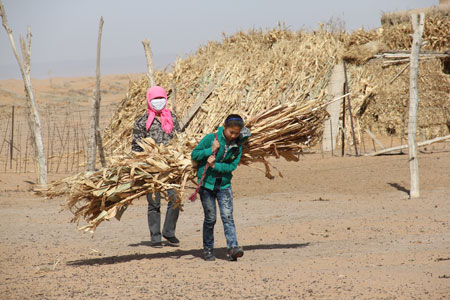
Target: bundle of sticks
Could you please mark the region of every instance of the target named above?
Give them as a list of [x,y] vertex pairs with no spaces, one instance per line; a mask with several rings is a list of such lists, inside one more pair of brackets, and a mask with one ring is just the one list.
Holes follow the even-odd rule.
[[[80,230],[94,232],[99,224],[114,217],[120,220],[123,213],[134,200],[148,193],[160,192],[167,198],[168,189],[174,189],[178,196],[176,206],[180,205],[185,196],[186,185],[188,181],[195,183],[196,174],[190,156],[191,152],[200,140],[202,136],[189,136],[182,134],[173,139],[167,146],[155,144],[152,138],[141,140],[140,144],[144,151],[135,153],[131,156],[117,156],[111,161],[111,165],[98,171],[81,173],[53,183],[46,193],[48,197],[52,197],[64,195],[68,196],[67,206],[74,215],[72,222],[77,222],[82,218],[87,221],[87,225],[80,228]],[[326,110],[321,106],[313,109],[313,102],[309,102],[300,106],[295,104],[289,104],[277,106],[254,117],[248,121],[246,126],[252,131],[252,136],[247,145],[244,145],[241,163],[249,165],[255,162],[263,162],[266,167],[266,176],[271,177],[269,164],[266,159],[271,156],[276,157],[282,156],[288,159],[295,159],[294,153],[314,144],[320,139],[323,121],[326,115]]]

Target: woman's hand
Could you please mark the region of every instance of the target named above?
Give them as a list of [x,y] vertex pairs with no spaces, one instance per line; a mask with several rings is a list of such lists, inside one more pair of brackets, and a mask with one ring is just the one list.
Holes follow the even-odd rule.
[[220,144],[216,138],[213,142],[212,147],[212,151],[213,153],[220,148]]
[[210,165],[213,169],[215,165],[215,161],[216,157],[213,155],[212,155],[208,157],[207,161],[209,165]]

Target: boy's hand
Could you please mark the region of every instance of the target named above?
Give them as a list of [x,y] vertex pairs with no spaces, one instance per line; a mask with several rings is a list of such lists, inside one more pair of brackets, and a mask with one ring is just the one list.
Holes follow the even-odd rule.
[[213,142],[212,147],[212,152],[214,152],[220,148],[220,144],[216,138]]
[[210,165],[213,169],[215,164],[215,159],[216,159],[214,155],[212,155],[208,157],[207,161],[209,165]]

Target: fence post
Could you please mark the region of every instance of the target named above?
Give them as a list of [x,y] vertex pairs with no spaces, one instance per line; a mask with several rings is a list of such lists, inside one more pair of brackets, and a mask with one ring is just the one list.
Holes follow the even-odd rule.
[[410,166],[410,198],[420,197],[419,178],[419,169],[417,153],[417,143],[416,139],[417,123],[418,97],[418,84],[417,80],[419,63],[418,63],[419,53],[422,41],[422,37],[424,26],[425,14],[420,12],[420,20],[418,19],[418,15],[414,14],[411,16],[412,20],[412,24],[414,32],[410,58],[410,98],[409,109],[408,132],[408,147]]
[[14,110],[15,108],[13,104],[12,106],[12,111],[11,115],[12,117],[11,126],[11,130],[10,147],[10,169],[12,169],[13,152],[14,136]]

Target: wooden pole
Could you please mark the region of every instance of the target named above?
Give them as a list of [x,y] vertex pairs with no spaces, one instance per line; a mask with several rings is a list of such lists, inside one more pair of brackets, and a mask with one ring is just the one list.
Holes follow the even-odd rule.
[[[345,97],[344,100],[342,103],[342,128],[341,126],[342,132],[341,142],[342,144],[342,149],[341,156],[344,156],[345,154],[345,107]],[[346,94],[345,84],[344,82],[343,90],[343,94]],[[345,69],[345,61],[344,63],[344,71]]]
[[410,188],[410,198],[420,197],[419,176],[419,169],[417,153],[417,144],[416,137],[417,123],[418,97],[418,87],[417,83],[418,69],[418,61],[420,48],[422,41],[422,37],[424,26],[425,14],[421,12],[419,21],[417,14],[411,15],[414,32],[410,58],[410,102],[409,109],[408,132],[408,140],[410,168],[411,185]]
[[147,66],[148,70],[147,74],[149,81],[149,86],[152,87],[156,85],[154,77],[154,69],[152,53],[149,40],[147,39],[146,39],[142,41],[142,45],[143,44],[147,62]]
[[102,139],[99,122],[100,116],[100,110],[101,94],[100,83],[101,79],[100,72],[100,61],[101,47],[102,29],[104,21],[103,22],[103,17],[101,17],[99,27],[97,47],[97,54],[96,77],[96,91],[95,93],[97,105],[96,118],[96,142],[98,149],[101,163],[102,167],[106,167],[106,162]]
[[25,146],[25,159],[24,168],[25,168],[24,172],[27,173],[28,156],[28,147],[30,136],[29,138],[29,133],[27,133],[27,136]]
[[331,152],[332,156],[334,156],[333,145],[333,137],[332,139],[333,135],[332,126],[332,121],[330,117],[329,121],[330,125],[330,132],[331,140],[330,138],[331,146]]
[[[347,98],[348,102],[348,106],[350,121],[351,128],[352,134],[353,144],[354,142],[355,154],[357,156],[359,156],[358,152],[356,139],[353,121],[353,117],[352,112],[350,95],[348,95]],[[348,80],[347,75],[347,70],[345,61],[343,62],[344,68],[344,74],[345,78],[344,85],[344,94],[349,94]],[[344,97],[344,101],[345,103],[345,99]]]
[[104,21],[102,16],[100,19],[99,26],[97,46],[97,54],[96,77],[96,88],[94,94],[91,113],[90,122],[89,136],[88,143],[88,160],[86,168],[87,171],[95,171],[97,154],[96,151],[98,146],[102,166],[105,167],[106,163],[105,157],[103,149],[101,135],[99,127],[100,107],[101,98],[100,83],[101,79],[100,72],[100,63],[101,43],[102,29]]
[[[409,148],[409,145],[402,145],[400,146],[396,146],[391,148],[383,149],[383,150],[367,154],[364,156],[375,156],[391,152],[398,150],[406,149]],[[419,147],[446,140],[450,140],[450,135],[445,136],[441,137],[440,137],[429,140],[422,142],[417,143],[417,147]]]
[[13,152],[14,134],[14,104],[12,107],[11,120],[12,118],[11,125],[11,129],[10,146],[10,169],[12,169]]
[[368,129],[365,130],[365,131],[373,140],[374,141],[382,148],[380,149],[385,149],[384,145],[380,142],[372,132]]
[[12,34],[12,31],[7,23],[7,18],[3,4],[4,3],[0,0],[0,13],[2,20],[2,24],[8,35],[14,54],[19,66],[24,83],[27,101],[26,101],[30,117],[28,118],[29,126],[30,127],[33,139],[35,152],[34,159],[36,167],[37,179],[38,184],[44,186],[48,183],[47,175],[46,158],[44,152],[42,137],[40,116],[38,110],[37,104],[35,100],[30,77],[31,55],[31,32],[30,27],[28,27],[27,34],[27,44],[21,36],[20,40],[23,60],[20,59]]

